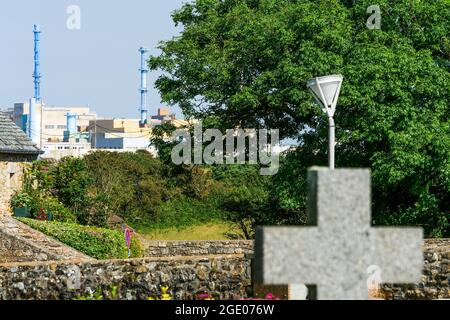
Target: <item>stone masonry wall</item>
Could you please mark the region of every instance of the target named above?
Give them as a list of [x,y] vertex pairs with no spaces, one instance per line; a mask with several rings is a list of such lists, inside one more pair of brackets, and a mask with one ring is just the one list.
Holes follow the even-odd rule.
[[241,240],[243,241],[143,241],[144,249],[144,256],[149,257],[179,256],[210,255],[237,254],[253,254],[254,241],[247,241]]
[[181,300],[188,300],[195,299],[199,293],[207,293],[217,299],[239,299],[247,296],[247,290],[251,287],[250,260],[238,255],[226,256],[185,257],[169,258],[150,258],[131,260],[80,262],[55,262],[0,265],[0,300],[44,299],[51,300],[73,299],[101,289],[104,299],[112,299],[112,287],[117,287],[117,294],[114,299],[129,300],[133,299],[145,300],[151,297],[158,297],[161,293],[160,286],[166,286],[170,288],[170,292],[174,299]]
[[74,259],[85,260],[92,260],[92,258],[83,254],[72,248],[65,245],[60,242],[55,240],[9,216],[0,216],[0,263],[27,262],[57,260],[70,260]]
[[0,215],[5,214],[11,214],[10,209],[9,203],[11,198],[15,191],[19,190],[22,186],[25,169],[29,167],[32,160],[32,156],[21,155],[8,155],[0,154]]
[[[421,283],[416,285],[383,285],[381,290],[377,295],[378,298],[399,300],[406,299],[450,299],[450,239],[443,239],[431,240],[425,240],[424,247],[424,269]],[[239,254],[252,255],[254,250],[254,245],[253,241],[148,241],[144,243],[145,249],[145,255],[151,257],[178,256],[201,255],[228,254]]]
[[[83,261],[79,259],[53,262],[0,263],[0,299],[71,299],[101,289],[105,298],[110,298],[112,285],[118,287],[117,299],[143,299],[160,294],[160,286],[168,286],[174,299],[194,299],[196,294],[206,292],[218,299],[232,299],[245,297],[252,292],[251,258],[252,242],[226,242],[178,242],[163,242],[147,243],[146,253],[155,257],[132,260],[104,261]],[[425,262],[422,282],[417,285],[384,285],[379,295],[383,299],[450,299],[449,281],[450,275],[450,238],[439,240],[426,240],[424,247]],[[223,253],[230,250],[231,254]]]

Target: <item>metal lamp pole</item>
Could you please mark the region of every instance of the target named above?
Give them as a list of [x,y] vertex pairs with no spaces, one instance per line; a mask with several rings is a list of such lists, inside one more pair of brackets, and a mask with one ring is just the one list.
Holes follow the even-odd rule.
[[328,150],[329,166],[330,170],[334,170],[335,168],[335,124],[334,119],[333,117],[329,117],[329,146]]
[[313,95],[316,101],[327,115],[329,124],[329,143],[328,150],[329,166],[330,170],[335,170],[335,124],[334,117],[343,79],[343,75],[334,75],[315,78],[308,81],[307,86],[310,91]]

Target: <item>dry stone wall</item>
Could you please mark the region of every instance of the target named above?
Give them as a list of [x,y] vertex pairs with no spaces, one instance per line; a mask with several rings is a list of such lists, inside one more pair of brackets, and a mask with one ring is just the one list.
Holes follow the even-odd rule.
[[[238,255],[226,256],[185,257],[169,258],[151,258],[132,260],[81,262],[58,262],[11,264],[0,266],[0,299],[15,300],[29,299],[48,300],[74,299],[82,296],[86,297],[93,292],[101,292],[104,299],[143,300],[160,296],[161,292],[161,286],[167,286],[174,299],[181,300],[197,299],[198,294],[206,293],[217,299],[238,299],[246,297],[251,287],[250,260]],[[115,286],[117,294],[113,296]]]
[[242,240],[242,241],[143,241],[144,249],[144,256],[149,257],[180,256],[208,255],[239,254],[253,254],[254,242]]
[[[47,238],[42,239],[42,246],[33,240],[28,248],[27,237],[22,237],[19,242],[8,242],[24,233],[31,232],[29,227],[21,224],[13,223],[14,219],[7,217],[0,220],[0,299],[73,299],[100,290],[105,299],[112,298],[112,288],[117,287],[116,299],[145,299],[159,295],[161,286],[168,286],[174,299],[195,299],[198,293],[208,293],[217,299],[236,299],[251,296],[253,288],[252,271],[253,241],[161,241],[145,243],[145,251],[148,258],[131,260],[95,261],[64,246]],[[384,285],[378,296],[385,299],[450,299],[449,281],[450,277],[450,239],[426,240],[424,247],[425,264],[421,283],[416,285]],[[54,259],[60,261],[41,261]],[[5,263],[13,260],[17,262]]]

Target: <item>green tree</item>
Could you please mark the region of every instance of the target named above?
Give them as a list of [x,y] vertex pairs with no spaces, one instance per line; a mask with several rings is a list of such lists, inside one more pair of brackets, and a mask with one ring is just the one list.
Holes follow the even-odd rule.
[[155,218],[156,207],[166,198],[171,191],[166,188],[164,179],[162,177],[164,167],[159,159],[153,158],[151,154],[143,151],[135,153],[94,152],[86,156],[84,160],[88,168],[92,183],[90,191],[92,195],[91,200],[98,205],[89,212],[90,220],[95,219],[99,219],[98,215],[107,216],[114,214],[118,215],[130,222],[135,220],[150,219]]
[[[186,4],[173,14],[174,23],[184,27],[180,37],[160,43],[161,55],[150,58],[149,67],[163,71],[156,84],[165,102],[179,105],[186,115],[201,119],[216,119],[220,129],[239,126],[247,128],[280,128],[281,138],[297,138],[300,145],[295,154],[287,156],[279,176],[274,178],[276,203],[279,208],[293,212],[297,223],[303,223],[306,190],[304,180],[308,166],[326,164],[327,120],[314,103],[304,84],[310,77],[341,72],[345,77],[337,113],[337,165],[348,167],[371,167],[373,174],[375,224],[406,224],[424,226],[427,236],[450,236],[450,105],[450,2],[446,0],[427,1],[385,0],[378,1],[382,14],[381,30],[367,30],[366,21],[369,16],[366,11],[373,1],[327,0],[198,0]],[[290,173],[295,164],[298,169]]]

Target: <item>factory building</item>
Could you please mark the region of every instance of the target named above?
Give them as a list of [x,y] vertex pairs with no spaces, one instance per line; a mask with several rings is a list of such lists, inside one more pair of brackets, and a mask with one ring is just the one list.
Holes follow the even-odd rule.
[[140,96],[139,119],[101,119],[87,106],[49,106],[44,103],[41,96],[40,49],[40,37],[41,31],[39,27],[35,25],[33,30],[34,38],[34,96],[26,102],[17,103],[11,108],[7,110],[7,116],[11,118],[44,153],[41,157],[57,159],[68,156],[82,156],[88,153],[93,149],[112,150],[121,152],[126,151],[131,152],[144,149],[156,154],[155,150],[149,146],[153,126],[171,121],[177,128],[188,125],[187,121],[177,119],[167,108],[158,109],[158,114],[154,116],[149,115],[149,110],[147,106],[147,97],[148,93],[147,80],[149,70],[147,66],[147,49],[142,47],[139,49],[140,57],[140,83],[139,90]]
[[[89,132],[89,121],[97,119],[97,114],[91,111],[89,107],[81,107],[73,106],[61,107],[47,106],[42,103],[38,103],[34,105],[36,114],[40,119],[38,134],[39,134],[42,145],[48,142],[63,142],[67,136],[68,127],[67,124],[68,123],[67,114],[74,114],[78,117],[75,132]],[[29,130],[28,126],[29,112],[29,102],[22,103],[14,103],[13,121],[27,133]]]
[[93,148],[98,149],[124,149],[128,150],[149,149],[149,142],[151,135],[151,128],[140,126],[140,119],[104,119],[102,120],[94,120],[90,121],[90,125],[93,129],[92,144]]
[[[15,103],[12,115],[12,120],[24,131],[29,133],[35,143],[44,151],[43,158],[59,158],[63,156],[77,156],[91,149],[89,130],[90,131],[89,125],[90,121],[97,118],[96,113],[92,112],[89,107],[61,107],[47,106],[42,103],[35,103],[34,108],[35,112],[34,117],[39,123],[34,127],[35,129],[29,128],[30,106],[29,102]],[[73,126],[69,129],[70,123],[71,121]]]

